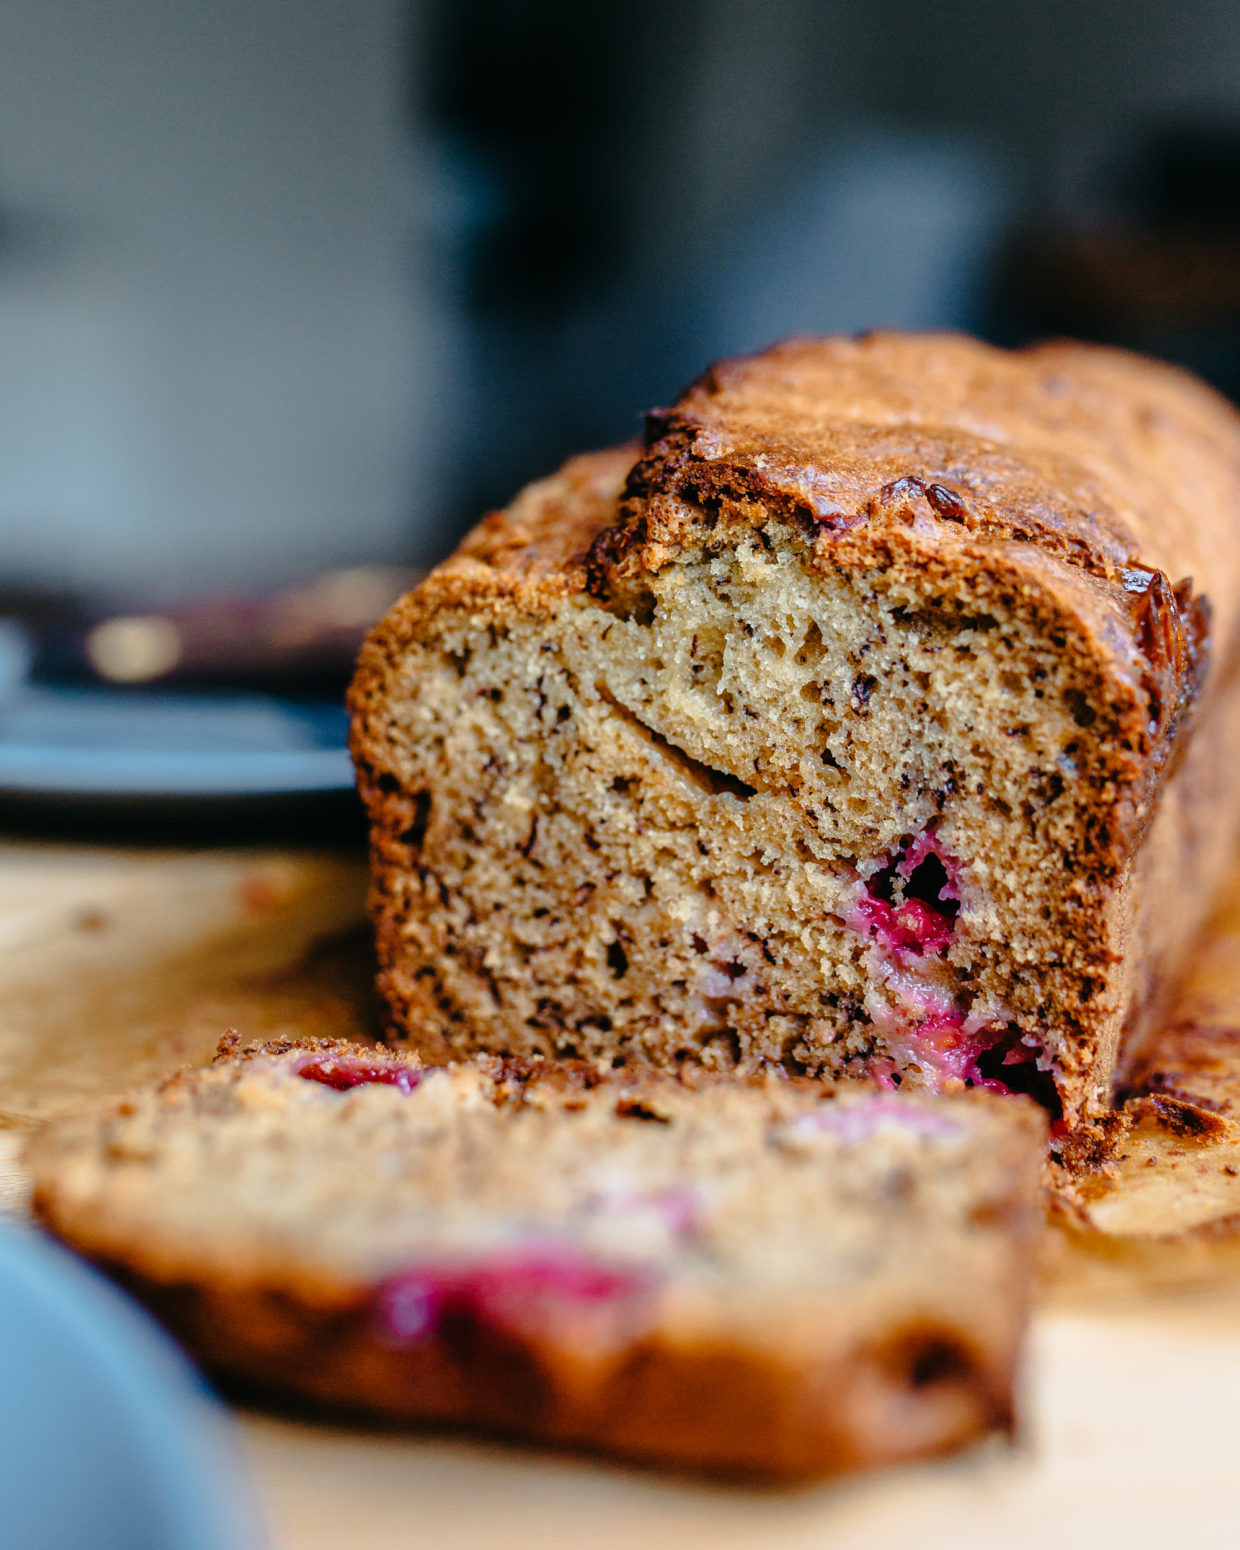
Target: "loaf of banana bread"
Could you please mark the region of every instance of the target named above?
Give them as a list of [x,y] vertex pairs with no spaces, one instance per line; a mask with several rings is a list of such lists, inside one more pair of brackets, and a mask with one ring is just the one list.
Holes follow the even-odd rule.
[[885,335],[797,341],[712,369],[671,408],[651,416],[645,445],[580,458],[485,521],[369,639],[352,692],[355,761],[371,821],[380,984],[394,1028],[439,1052],[535,1054],[861,1076],[882,1084],[1028,1091],[1056,1115],[1059,1154],[1083,1165],[1105,1144],[1116,1066],[1156,1022],[1240,829],[1240,701],[1232,684],[1240,593],[1240,417],[1183,373],[1114,351],[1063,344],[1010,354],[957,336]]
[[31,1146],[35,1212],[52,1231],[135,1289],[212,1370],[266,1391],[389,1417],[455,1423],[732,1475],[806,1477],[940,1453],[1012,1422],[1013,1380],[1028,1309],[1044,1118],[1032,1104],[979,1095],[886,1094],[786,1079],[659,1075],[526,1060],[425,1068],[415,1056],[323,1041],[236,1049],[234,1039],[211,1069],[181,1074],[94,1114],[53,1124]]

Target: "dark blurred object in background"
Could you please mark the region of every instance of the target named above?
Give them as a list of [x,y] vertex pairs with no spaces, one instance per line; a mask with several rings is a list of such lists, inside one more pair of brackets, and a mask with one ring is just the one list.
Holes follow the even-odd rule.
[[1052,0],[1024,8],[967,0],[927,8],[909,0],[648,0],[598,10],[557,0],[429,0],[418,37],[415,130],[437,161],[445,218],[439,228],[468,361],[455,447],[457,528],[575,450],[631,436],[643,409],[666,400],[713,358],[759,347],[784,334],[887,327],[967,328],[1008,344],[1050,333],[1113,341],[1183,361],[1236,394],[1237,138],[1240,133],[1240,8],[1200,0]]
[[340,569],[268,597],[220,596],[157,613],[116,615],[94,620],[78,635],[56,637],[63,676],[84,677],[115,684],[241,685],[272,692],[339,698],[347,687],[363,637],[397,599],[415,585],[421,573],[405,568],[373,565]]
[[1227,122],[1174,124],[1147,133],[1127,172],[1131,183],[1129,199],[1133,215],[1155,231],[1189,238],[1240,241],[1240,126]]
[[366,565],[329,572],[272,595],[221,594],[157,611],[113,613],[69,595],[22,588],[0,589],[0,695],[26,677],[45,683],[235,687],[329,699],[340,699],[350,679],[363,637],[399,597],[416,585],[422,573],[406,567]]
[[418,577],[395,567],[361,566],[325,574],[304,585],[267,597],[226,595],[154,613],[100,616],[83,602],[15,589],[0,595],[0,812],[7,824],[166,839],[314,834],[317,840],[360,834],[360,818],[346,746],[347,720],[340,702],[365,632]]
[[1009,327],[1019,334],[1062,334],[1115,344],[1161,357],[1194,370],[1232,397],[1240,400],[1240,124],[1227,118],[1216,122],[1169,123],[1139,132],[1092,175],[1093,198],[1057,229],[1027,230],[1013,241],[1002,282]]
[[715,357],[760,347],[781,335],[874,327],[970,327],[979,324],[982,283],[1008,214],[1006,151],[937,107],[930,117],[892,111],[880,58],[896,44],[857,5],[799,0],[634,0],[622,7],[589,8],[557,0],[433,0],[420,36],[417,129],[438,157],[460,325],[471,356],[457,450],[458,523],[506,500],[523,481],[549,471],[571,452],[634,435],[647,408],[668,400]]

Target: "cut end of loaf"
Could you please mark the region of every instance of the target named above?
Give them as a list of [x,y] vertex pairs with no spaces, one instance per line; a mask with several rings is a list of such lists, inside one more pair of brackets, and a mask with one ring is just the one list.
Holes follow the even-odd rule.
[[[371,789],[383,827],[378,888],[386,986],[403,1026],[439,1028],[452,1047],[751,1068],[766,1061],[813,1074],[861,1073],[888,1085],[1028,1091],[1059,1115],[1061,1082],[1080,1069],[1074,1038],[1090,1039],[1091,1004],[1110,993],[1101,891],[1119,841],[1106,791],[1122,773],[1125,712],[1039,591],[1012,575],[959,576],[891,554],[823,565],[776,519],[681,553],[622,604],[577,596],[525,618],[452,608],[389,672],[384,767],[396,790]],[[1077,1027],[1064,1025],[1062,1006],[1078,1008]]]

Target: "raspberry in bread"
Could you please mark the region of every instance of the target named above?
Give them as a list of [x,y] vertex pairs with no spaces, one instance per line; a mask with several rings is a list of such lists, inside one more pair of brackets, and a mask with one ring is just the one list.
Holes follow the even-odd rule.
[[573,1055],[740,1068],[774,1060],[797,1072],[1025,1090],[1062,1115],[1060,1154],[1081,1163],[1106,1133],[1117,1059],[1153,1026],[1236,839],[1240,817],[1240,700],[1229,684],[1240,595],[1240,419],[1220,398],[1179,372],[1114,351],[1062,344],[1009,354],[957,336],[800,340],[714,369],[650,423],[646,445],[578,459],[486,521],[371,636],[352,691],[355,761],[371,820],[380,981],[396,1034],[413,1033],[438,1052]]
[[54,1124],[29,1150],[36,1214],[58,1236],[136,1289],[211,1369],[277,1391],[392,1417],[459,1423],[687,1467],[784,1478],[822,1474],[940,1453],[1012,1422],[1013,1374],[1026,1317],[1045,1117],[1032,1105],[974,1093],[939,1099],[780,1079],[694,1078],[487,1059],[435,1069],[413,1055],[310,1040],[222,1052],[214,1067],[179,1075],[94,1115]]

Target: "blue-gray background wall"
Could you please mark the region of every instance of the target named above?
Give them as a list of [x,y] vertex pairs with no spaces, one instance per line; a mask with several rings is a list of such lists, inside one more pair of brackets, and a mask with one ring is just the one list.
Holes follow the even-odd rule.
[[0,7],[0,565],[8,582],[21,575],[110,591],[180,594],[231,584],[259,586],[337,562],[403,553],[435,506],[437,415],[446,381],[444,328],[421,270],[415,165],[408,135],[407,13],[393,0],[5,0]]

